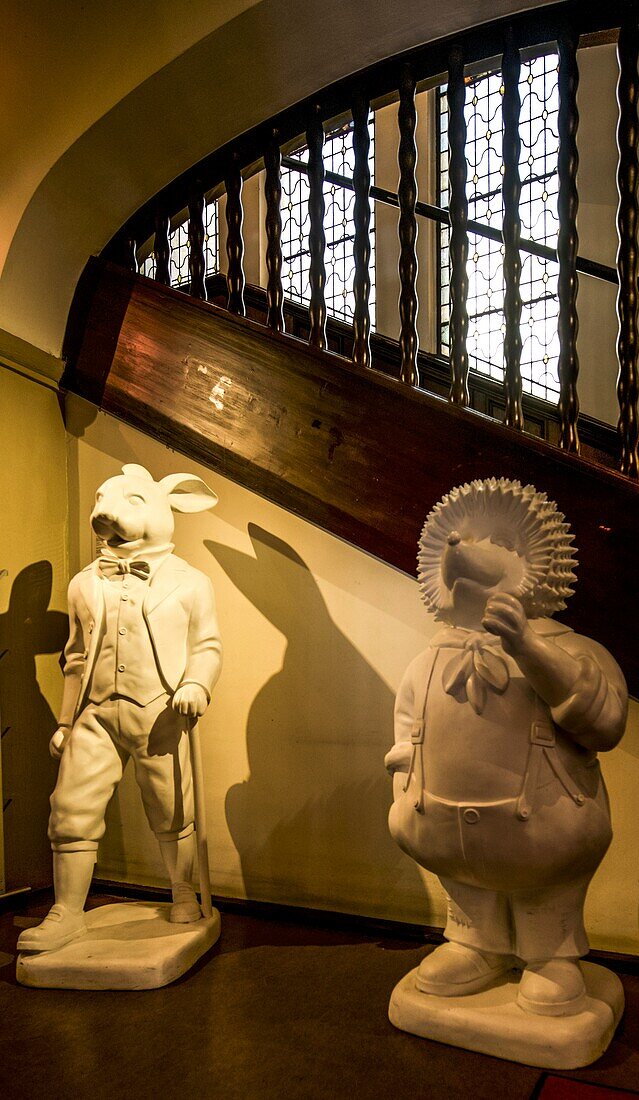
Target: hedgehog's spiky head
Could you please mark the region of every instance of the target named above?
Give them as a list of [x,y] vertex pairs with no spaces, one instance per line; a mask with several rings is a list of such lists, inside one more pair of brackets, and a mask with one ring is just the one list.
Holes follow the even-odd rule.
[[572,593],[575,580],[576,554],[569,528],[554,502],[530,485],[524,487],[517,481],[492,478],[457,486],[435,506],[427,518],[419,541],[418,576],[421,595],[428,609],[443,621],[453,621],[452,605],[455,582],[467,576],[489,594],[506,590],[520,599],[529,618],[551,615],[565,606],[565,601]]

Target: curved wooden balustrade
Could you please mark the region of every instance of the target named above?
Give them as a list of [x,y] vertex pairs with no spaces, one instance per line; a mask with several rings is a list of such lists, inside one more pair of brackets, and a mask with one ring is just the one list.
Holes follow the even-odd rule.
[[[633,478],[638,475],[637,290],[637,52],[638,27],[637,4],[613,0],[604,6],[585,0],[581,4],[558,3],[424,46],[322,91],[207,157],[140,210],[111,242],[104,255],[135,271],[134,242],[144,243],[154,231],[155,281],[169,284],[169,211],[189,210],[190,294],[198,299],[207,296],[203,266],[202,196],[223,184],[227,193],[228,310],[241,316],[245,313],[242,226],[242,174],[265,165],[266,237],[269,306],[267,324],[275,332],[283,331],[282,228],[279,212],[282,149],[300,134],[306,134],[309,165],[295,167],[309,177],[310,326],[308,340],[318,350],[326,346],[327,312],[323,184],[327,181],[355,190],[353,362],[370,366],[370,198],[398,207],[400,354],[400,380],[411,386],[419,385],[417,317],[417,238],[419,217],[451,224],[450,400],[459,405],[469,404],[469,355],[467,351],[469,231],[504,244],[504,423],[517,431],[525,427],[521,390],[520,274],[522,254],[531,253],[559,261],[559,447],[580,452],[577,337],[577,272],[619,283],[619,469]],[[619,59],[619,249],[618,272],[577,254],[576,214],[579,207],[576,90],[579,83],[579,37],[620,26]],[[559,232],[557,251],[521,237],[519,159],[519,99],[517,86],[521,52],[548,42],[558,44],[560,89]],[[504,230],[473,222],[467,217],[464,100],[464,76],[480,62],[503,54]],[[415,89],[442,80],[447,73],[450,116],[450,207],[447,211],[418,200]],[[398,192],[371,185],[367,162],[367,115],[372,101],[398,97]],[[327,173],[322,160],[324,122],[353,111],[355,164],[353,179]]]
[[[398,207],[399,258],[400,380],[411,387],[425,383],[418,367],[417,233],[420,217],[450,225],[450,401],[461,406],[469,404],[468,305],[468,232],[474,232],[504,244],[504,346],[503,423],[517,431],[525,428],[521,374],[521,258],[528,252],[558,261],[559,335],[559,447],[577,453],[580,448],[577,339],[578,272],[619,284],[619,453],[620,470],[632,478],[638,475],[637,265],[639,221],[637,214],[637,45],[639,35],[636,3],[612,0],[605,6],[587,0],[544,7],[425,46],[346,79],[282,113],[208,157],[171,184],[127,223],[106,249],[104,256],[136,271],[135,246],[153,237],[156,281],[169,284],[170,220],[189,208],[190,294],[205,298],[203,201],[205,194],[223,185],[227,194],[228,311],[245,314],[242,225],[242,176],[264,166],[269,310],[266,324],[273,332],[283,332],[281,168],[288,164],[307,174],[309,186],[310,317],[308,340],[316,349],[326,348],[325,181],[355,191],[353,363],[370,366],[370,199]],[[577,217],[578,205],[577,93],[579,37],[620,27],[619,58],[619,271],[578,255]],[[559,229],[557,251],[521,236],[519,158],[519,77],[521,52],[551,42],[559,54]],[[501,56],[503,76],[503,230],[468,220],[464,106],[466,73],[477,70],[479,61]],[[450,207],[446,211],[419,199],[416,179],[415,90],[448,79],[450,163]],[[368,114],[371,103],[389,100],[397,96],[399,184],[397,193],[371,184],[368,162]],[[326,171],[322,155],[325,122],[351,111],[354,122],[355,166],[352,179]],[[306,134],[308,164],[287,160],[281,150],[300,134]]]
[[[639,652],[626,609],[637,605],[636,549],[639,538],[638,429],[639,83],[639,25],[636,0],[555,4],[424,46],[337,83],[242,135],[175,180],[128,221],[82,278],[67,326],[65,386],[168,443],[412,574],[416,542],[425,511],[454,482],[505,472],[547,490],[570,518],[586,569],[565,618],[602,641],[619,657],[633,692],[639,692]],[[619,245],[616,269],[580,255],[575,222],[579,203],[576,90],[579,83],[579,37],[605,31],[610,42],[619,26],[618,141]],[[557,251],[521,235],[518,77],[522,61],[536,46],[555,43],[560,59],[559,239]],[[493,70],[503,58],[504,231],[467,218],[463,104],[465,82],[487,57]],[[579,410],[577,274],[618,285],[618,433],[585,416]],[[521,267],[528,253],[559,264],[560,401],[556,407],[521,391]],[[504,248],[504,384],[470,370],[466,342],[469,232],[496,242]],[[452,359],[418,349],[417,243],[419,219],[452,227]],[[451,203],[443,210],[418,195],[415,93],[449,79]],[[323,188],[327,184],[354,192],[353,324],[327,316]],[[371,330],[372,201],[397,209],[401,340],[394,342]],[[283,281],[282,171],[291,166],[308,176],[310,220],[310,307],[285,300]],[[245,285],[242,180],[264,167],[265,289]],[[368,124],[371,108],[397,101],[398,191],[371,182]],[[228,275],[206,276],[204,200],[226,191]],[[353,177],[328,171],[321,155],[325,132],[350,113],[353,120]],[[188,209],[189,274],[179,291],[170,287],[170,230]],[[137,276],[137,253],[153,241],[155,281]],[[306,134],[308,163],[289,158]]]
[[[85,272],[68,324],[64,386],[111,411],[159,438],[412,574],[416,541],[426,508],[455,482],[502,473],[536,483],[556,499],[575,527],[580,552],[589,563],[565,618],[605,642],[619,656],[635,694],[639,688],[639,654],[626,610],[636,602],[636,546],[639,540],[638,419],[638,87],[639,26],[635,1],[552,5],[415,49],[326,89],[219,149],[172,183],[134,216]],[[616,269],[578,254],[577,49],[579,38],[622,25],[619,41],[619,250]],[[525,50],[556,42],[560,60],[560,227],[557,251],[521,236],[517,76]],[[503,230],[468,220],[463,107],[465,79],[486,58],[503,71]],[[577,343],[577,274],[618,284],[619,434],[579,413]],[[521,391],[521,267],[527,253],[559,263],[560,400],[556,408]],[[468,233],[489,237],[504,247],[504,383],[468,370]],[[417,238],[419,218],[452,227],[452,360],[418,350]],[[417,195],[414,92],[449,79],[451,207],[443,210]],[[354,316],[352,326],[327,316],[323,185],[329,183],[354,192]],[[371,199],[398,210],[401,342],[370,332]],[[307,174],[310,193],[310,307],[285,301],[282,280],[281,171],[290,165]],[[266,288],[247,287],[244,270],[242,180],[264,166]],[[399,191],[370,182],[368,124],[370,105],[398,101]],[[228,275],[205,276],[204,199],[226,190]],[[354,122],[354,178],[328,171],[321,157],[326,125],[350,112]],[[189,211],[189,277],[179,292],[169,287],[171,255],[170,228]],[[137,276],[137,250],[153,240],[155,281]],[[300,135],[306,135],[308,163],[287,155]]]
[[417,542],[426,511],[452,484],[500,473],[543,487],[568,516],[584,566],[564,619],[607,645],[620,661],[635,694],[639,692],[639,658],[634,619],[627,611],[636,605],[636,547],[639,540],[639,483],[448,401],[446,366],[421,376],[445,395],[437,397],[399,381],[400,365],[397,344],[371,336],[372,369],[355,365],[335,352],[352,350],[352,326],[327,323],[328,351],[308,344],[309,317],[304,307],[285,307],[287,328],[298,326],[303,339],[266,329],[267,294],[246,288],[246,318],[227,312],[225,279],[209,280],[207,303],[95,258],[90,262],[77,293],[66,348],[68,363],[62,385],[183,453],[413,575]]

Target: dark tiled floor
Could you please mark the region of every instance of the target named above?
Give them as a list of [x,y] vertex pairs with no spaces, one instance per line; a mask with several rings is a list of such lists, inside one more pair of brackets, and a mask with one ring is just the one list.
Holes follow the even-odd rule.
[[[386,1019],[388,999],[395,982],[425,953],[413,940],[379,939],[374,936],[234,914],[223,914],[222,940],[190,974],[166,989],[144,992],[78,992],[25,989],[16,983],[14,973],[17,926],[47,910],[46,905],[0,915],[0,1097],[73,1099],[210,1097],[219,1100],[322,1100],[332,1097],[357,1100],[443,1098],[527,1100],[541,1086],[541,1071],[415,1038],[395,1030]],[[609,1050],[595,1065],[569,1075],[579,1081],[639,1091],[639,977],[625,977],[627,1013]]]

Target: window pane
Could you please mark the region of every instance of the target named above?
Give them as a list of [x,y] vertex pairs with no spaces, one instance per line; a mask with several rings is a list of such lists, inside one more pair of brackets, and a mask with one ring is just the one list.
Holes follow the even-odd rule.
[[[323,190],[325,205],[324,228],[326,239],[325,255],[326,277],[325,299],[328,313],[347,322],[352,321],[354,309],[353,283],[354,271],[353,245],[354,241],[354,192],[339,185],[325,181]],[[310,261],[308,238],[310,220],[308,212],[309,185],[307,175],[286,167],[282,171],[282,248],[283,256],[282,279],[285,297],[305,304],[310,301],[309,275]],[[324,170],[352,179],[354,169],[353,124],[349,122],[326,134],[323,150]],[[370,229],[371,257],[369,267],[371,282],[369,306],[372,328],[375,324],[375,246],[374,205],[372,200]],[[369,162],[372,183],[374,179],[374,125],[372,115],[369,126],[371,140]],[[304,146],[294,152],[293,157],[301,163],[308,162],[308,148]]]
[[[188,239],[188,221],[173,229],[169,236],[171,249],[170,272],[170,286],[181,287],[189,283],[189,259],[190,251]],[[206,276],[216,274],[219,270],[219,233],[217,200],[211,200],[206,205],[204,214],[205,226],[205,238],[204,247],[206,266]],[[156,264],[154,254],[152,251],[140,266],[140,273],[151,278],[155,277]]]
[[[558,228],[557,207],[558,99],[556,54],[548,54],[522,63],[520,82],[521,111],[520,120],[521,154],[520,159],[522,236],[555,248]],[[467,130],[466,154],[468,169],[467,192],[470,219],[501,229],[503,218],[501,187],[503,174],[502,77],[498,71],[478,78],[467,84],[465,111]],[[522,346],[521,368],[524,391],[555,402],[558,395],[557,264],[522,252]],[[503,245],[469,232],[468,350],[471,368],[498,380],[503,379],[504,362],[503,277]],[[450,277],[449,228],[442,225],[440,236],[440,350],[449,355],[448,292]],[[440,94],[440,141],[439,202],[446,207],[449,200],[448,161],[448,105],[444,88]]]

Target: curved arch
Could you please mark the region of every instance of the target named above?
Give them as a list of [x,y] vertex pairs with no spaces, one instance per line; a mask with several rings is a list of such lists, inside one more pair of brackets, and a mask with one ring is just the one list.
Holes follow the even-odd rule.
[[170,180],[213,149],[321,87],[363,67],[415,45],[509,13],[551,2],[531,5],[529,0],[462,0],[450,8],[433,0],[399,0],[392,5],[361,0],[324,0],[323,4],[299,0],[262,0],[204,38],[129,93],[95,123],[57,160],[35,191],[14,234],[0,282],[0,328],[53,355],[59,355],[71,296],[88,256],[99,251],[131,214]]

